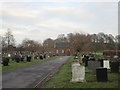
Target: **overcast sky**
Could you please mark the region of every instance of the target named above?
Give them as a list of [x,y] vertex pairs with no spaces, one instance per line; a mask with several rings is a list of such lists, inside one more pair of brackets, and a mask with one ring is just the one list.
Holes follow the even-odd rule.
[[27,38],[42,42],[47,38],[51,38],[54,39],[60,34],[65,34],[77,32],[88,33],[93,34],[91,33],[96,33],[103,32],[107,34],[110,34],[117,35],[118,31],[118,5],[117,0],[105,0],[102,2],[103,0],[95,0],[99,2],[94,2],[94,0],[38,0],[40,1],[34,0],[24,0],[19,1],[11,0],[5,0],[3,1],[1,0],[0,4],[0,14],[1,12],[0,25],[1,25],[0,32],[1,36],[2,34],[3,36],[8,28],[12,31],[15,38],[17,42],[15,43],[21,43],[21,41],[25,38]]

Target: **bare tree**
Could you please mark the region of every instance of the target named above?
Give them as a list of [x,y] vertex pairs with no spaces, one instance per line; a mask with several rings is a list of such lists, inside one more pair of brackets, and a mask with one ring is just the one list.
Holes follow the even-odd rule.
[[77,34],[72,35],[70,38],[70,42],[72,46],[75,50],[76,51],[84,52],[85,51],[89,51],[90,50],[89,46],[90,48],[90,41],[91,43],[90,35],[88,35],[76,33]]
[[9,28],[3,37],[2,36],[2,41],[3,51],[6,51],[10,53],[10,51],[12,51],[15,47],[15,40],[13,35],[11,31],[10,30]]
[[45,46],[45,51],[48,52],[52,52],[54,48],[54,45],[55,41],[53,39],[49,38],[45,40],[44,39],[43,46],[44,48]]
[[9,28],[4,37],[5,38],[5,42],[6,42],[8,46],[11,45],[15,46],[15,40],[13,35],[11,31],[10,30]]
[[65,36],[64,34],[59,34],[61,35],[58,35],[57,40],[56,38],[55,42],[68,42],[68,40]]
[[91,37],[88,33],[88,35],[77,33],[69,35],[69,39],[71,46],[72,48],[73,46],[74,52],[75,50],[76,54],[77,52],[80,57],[79,61],[80,59],[80,63],[82,63],[82,59],[81,58],[83,53],[89,51],[90,51],[91,47]]
[[27,39],[25,39],[21,42],[23,43],[20,45],[22,48],[25,48],[23,49],[32,53],[32,58],[34,61],[34,57],[36,52],[40,52],[42,45],[36,41]]

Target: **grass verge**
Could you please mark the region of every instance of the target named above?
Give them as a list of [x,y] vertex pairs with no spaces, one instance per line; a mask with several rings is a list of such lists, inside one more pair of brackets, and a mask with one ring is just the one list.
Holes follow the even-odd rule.
[[97,82],[96,77],[97,76],[91,73],[92,71],[87,68],[86,68],[85,72],[86,70],[85,76],[86,82],[82,83],[72,83],[70,82],[72,78],[71,66],[72,60],[73,62],[73,57],[71,57],[71,59],[66,63],[68,64],[65,64],[57,74],[43,87],[46,88],[118,88],[118,74],[113,73],[109,73],[108,71],[108,82]]
[[33,60],[30,62],[23,62],[17,63],[14,61],[10,61],[9,66],[4,66],[0,65],[2,69],[2,73],[3,72],[15,69],[26,66],[31,65],[37,63],[43,62],[44,61],[53,59],[59,57],[57,56],[49,58],[48,58],[41,60]]

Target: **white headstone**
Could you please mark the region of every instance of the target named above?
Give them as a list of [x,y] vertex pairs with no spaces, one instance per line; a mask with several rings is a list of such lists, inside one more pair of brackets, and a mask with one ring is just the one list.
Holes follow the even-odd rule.
[[104,68],[110,69],[110,67],[109,60],[104,60],[103,63]]
[[81,65],[77,62],[74,62],[72,65],[72,82],[84,82],[85,80],[85,67],[83,66],[79,66]]
[[36,58],[39,59],[39,57]]
[[9,55],[8,53],[8,57],[11,57],[10,53]]
[[64,50],[62,50],[62,53],[64,53]]
[[49,55],[48,58],[50,57]]

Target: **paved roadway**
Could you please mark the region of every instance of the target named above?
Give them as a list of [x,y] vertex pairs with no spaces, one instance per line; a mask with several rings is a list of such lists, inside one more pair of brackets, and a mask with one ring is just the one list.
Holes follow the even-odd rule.
[[3,88],[34,88],[38,83],[39,82],[44,78],[50,73],[58,67],[65,63],[68,59],[69,60],[70,57],[68,56],[63,56],[52,60],[50,60],[43,62],[35,64],[28,66],[13,70],[7,72],[3,72],[2,75],[2,82]]

